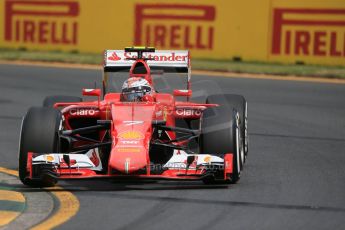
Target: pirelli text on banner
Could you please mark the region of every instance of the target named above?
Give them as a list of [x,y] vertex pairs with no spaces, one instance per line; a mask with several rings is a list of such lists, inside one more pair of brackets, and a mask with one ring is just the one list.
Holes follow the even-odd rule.
[[29,0],[25,1],[11,0],[4,0],[5,5],[4,36],[6,42],[13,42],[29,44],[48,44],[77,45],[78,41],[78,22],[77,18],[79,15],[79,1],[39,1]]
[[208,50],[212,50],[214,46],[214,36],[215,36],[213,23],[216,16],[216,9],[215,5],[203,5],[173,4],[136,4],[135,9],[135,38],[134,40],[135,44],[140,45],[144,44],[162,48]]
[[321,57],[345,57],[345,9],[325,8],[316,8],[312,9],[308,8],[274,8],[273,13],[272,43],[271,52],[274,55],[291,55],[298,56]]

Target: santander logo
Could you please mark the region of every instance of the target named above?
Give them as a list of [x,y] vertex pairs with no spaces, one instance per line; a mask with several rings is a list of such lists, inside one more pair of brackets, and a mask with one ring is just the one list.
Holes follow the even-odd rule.
[[[153,61],[166,62],[179,62],[183,61],[184,62],[188,60],[188,55],[179,55],[174,52],[168,52],[164,54],[159,54],[155,55],[149,54],[146,56],[144,57],[151,59],[152,57]],[[129,52],[125,52],[124,55],[125,58],[134,58],[138,57],[135,55],[131,55],[133,54]]]
[[109,59],[108,60],[114,61],[118,61],[122,59],[115,53],[117,52],[113,52],[111,56],[107,58]]

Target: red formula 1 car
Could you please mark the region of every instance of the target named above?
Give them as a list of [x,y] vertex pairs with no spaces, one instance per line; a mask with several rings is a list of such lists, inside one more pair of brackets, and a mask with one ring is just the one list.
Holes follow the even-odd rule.
[[[195,180],[201,180],[207,183],[236,183],[240,177],[248,150],[247,123],[247,103],[243,96],[228,94],[209,95],[204,103],[194,103],[190,101],[192,93],[190,86],[190,57],[188,51],[161,51],[148,47],[131,47],[124,50],[106,50],[104,60],[103,89],[83,89],[83,95],[98,97],[96,101],[82,101],[80,97],[62,96],[50,96],[45,99],[42,107],[31,107],[23,118],[20,138],[19,161],[19,175],[22,182],[30,186],[51,186],[61,179],[101,178]],[[154,72],[162,74],[172,72],[186,75],[187,89],[174,89],[172,93],[161,93],[156,90],[152,76]],[[120,92],[110,92],[110,75],[114,72],[120,72],[127,77]]]

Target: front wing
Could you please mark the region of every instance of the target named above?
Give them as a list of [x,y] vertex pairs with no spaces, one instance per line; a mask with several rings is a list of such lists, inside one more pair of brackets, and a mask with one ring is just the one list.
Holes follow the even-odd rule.
[[[144,171],[136,174],[120,174],[115,172],[110,168],[105,168],[108,166],[103,166],[97,148],[90,150],[84,154],[74,154],[52,153],[40,154],[29,152],[27,163],[28,179],[33,180],[37,179],[39,180],[46,176],[59,180],[64,179],[79,179],[102,178],[133,178],[148,179],[187,180],[201,180],[207,177],[213,177],[220,180],[228,180],[233,170],[233,153],[225,154],[223,158],[214,155],[204,154],[191,154],[181,150],[174,150],[174,153],[170,160],[164,165],[152,164],[148,165]],[[161,172],[157,174],[157,168]]]

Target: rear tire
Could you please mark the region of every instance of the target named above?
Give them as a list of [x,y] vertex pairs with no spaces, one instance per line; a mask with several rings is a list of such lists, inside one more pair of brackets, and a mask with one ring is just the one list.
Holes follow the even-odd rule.
[[27,158],[28,152],[41,153],[53,153],[58,151],[58,133],[60,125],[62,120],[62,116],[59,110],[53,108],[37,107],[31,107],[23,118],[20,137],[19,150],[19,177],[23,184],[34,187],[47,187],[55,185],[56,181],[48,178],[42,178],[39,180],[31,180],[27,178]]
[[[241,134],[241,129],[239,123],[239,114],[236,109],[228,105],[224,106],[220,103],[222,99],[218,100],[217,101],[217,97],[212,96],[212,103],[216,103],[221,105],[219,107],[215,107],[209,108],[203,112],[202,120],[201,125],[201,132],[200,139],[199,143],[200,153],[205,154],[218,155],[222,157],[227,153],[233,153],[233,173],[229,176],[231,176],[231,181],[222,181],[219,183],[236,183],[240,179],[241,165],[242,161],[240,151],[242,146],[240,134]],[[207,178],[204,181],[206,184],[217,183],[214,179]]]
[[48,96],[44,99],[43,103],[43,107],[54,107],[54,104],[60,102],[82,102],[82,98],[74,96],[66,96],[60,95],[56,95],[54,96]]

